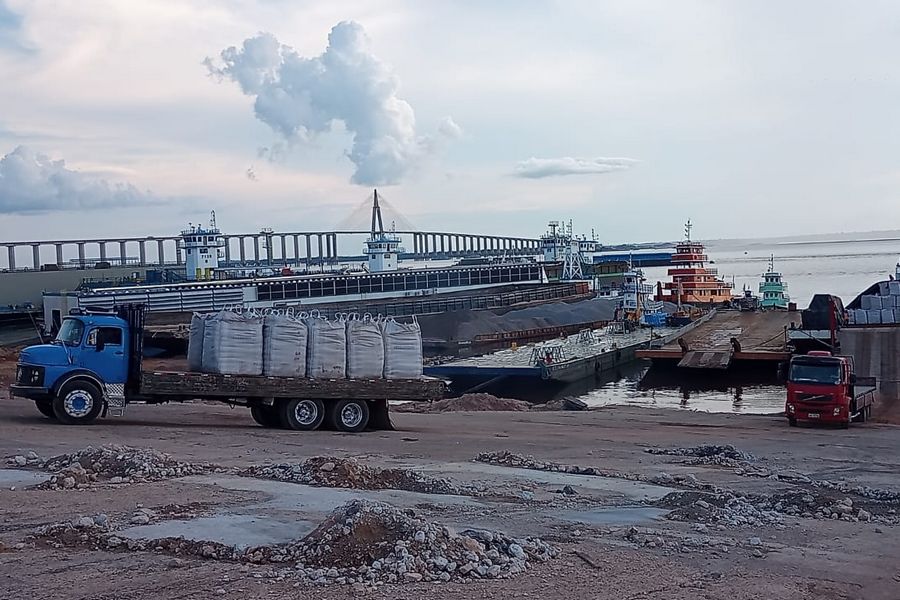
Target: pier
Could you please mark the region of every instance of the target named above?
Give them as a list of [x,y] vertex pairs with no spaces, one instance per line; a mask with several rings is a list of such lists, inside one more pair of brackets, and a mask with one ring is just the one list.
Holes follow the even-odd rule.
[[635,357],[651,359],[655,364],[691,369],[728,369],[735,363],[764,365],[788,360],[791,355],[787,346],[788,341],[787,330],[792,321],[798,321],[799,314],[781,310],[775,311],[745,312],[733,310],[718,310],[712,312],[691,331],[659,348],[638,350]]

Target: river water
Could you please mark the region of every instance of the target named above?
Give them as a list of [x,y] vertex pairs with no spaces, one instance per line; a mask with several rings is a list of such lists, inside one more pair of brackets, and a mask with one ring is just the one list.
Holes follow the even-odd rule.
[[[792,298],[800,308],[805,308],[815,293],[830,293],[841,297],[846,304],[871,285],[894,273],[900,252],[900,235],[887,234],[862,239],[839,235],[796,241],[780,239],[726,240],[707,243],[707,253],[722,278],[734,282],[737,292],[748,284],[756,293],[761,274],[766,271],[770,255],[774,254],[776,270],[782,272]],[[592,406],[623,405],[733,413],[767,414],[783,411],[785,389],[777,382],[777,373],[770,373],[762,377],[713,379],[710,375],[687,376],[661,372],[643,360],[613,374],[604,380],[583,382],[559,391],[556,396],[577,397]],[[644,268],[649,283],[668,280],[665,267]]]

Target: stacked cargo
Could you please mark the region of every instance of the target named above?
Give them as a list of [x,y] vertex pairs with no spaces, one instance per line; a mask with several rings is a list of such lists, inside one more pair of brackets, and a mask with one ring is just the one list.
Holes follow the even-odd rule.
[[192,371],[238,375],[258,375],[320,379],[371,379],[375,378],[404,379],[421,378],[423,371],[423,360],[421,331],[417,322],[406,323],[365,316],[344,316],[330,320],[315,314],[294,316],[291,312],[271,311],[264,313],[224,311],[205,315],[196,314],[192,317],[188,348],[188,369]]
[[870,292],[859,297],[858,306],[850,309],[850,324],[861,325],[900,324],[900,281],[892,281],[879,282],[878,286],[873,286]]

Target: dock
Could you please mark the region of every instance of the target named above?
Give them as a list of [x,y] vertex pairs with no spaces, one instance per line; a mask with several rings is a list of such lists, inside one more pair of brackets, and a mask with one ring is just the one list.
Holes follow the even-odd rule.
[[792,320],[797,321],[797,314],[779,310],[748,312],[729,310],[717,310],[691,331],[658,348],[641,349],[636,352],[636,357],[650,359],[656,364],[663,364],[680,368],[725,370],[736,364],[750,365],[781,362],[789,359],[791,355],[788,349],[788,329]]

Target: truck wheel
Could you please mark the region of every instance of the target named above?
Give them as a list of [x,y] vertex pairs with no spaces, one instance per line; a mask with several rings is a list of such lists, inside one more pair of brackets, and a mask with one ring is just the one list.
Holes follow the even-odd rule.
[[369,418],[369,408],[366,401],[358,400],[340,400],[335,402],[331,409],[331,421],[338,431],[349,432],[355,433],[364,430],[368,424]]
[[84,425],[93,422],[101,413],[103,406],[102,394],[95,384],[85,381],[73,381],[63,385],[58,392],[52,403],[53,411],[56,417],[61,423],[71,425]]
[[279,428],[282,426],[280,417],[275,407],[273,406],[261,405],[251,406],[251,416],[256,423],[266,428]]
[[796,427],[798,426],[797,419],[795,418],[789,418],[788,420],[790,428],[791,427]]
[[325,416],[325,410],[324,403],[318,399],[291,399],[293,400],[280,401],[278,405],[279,409],[279,416],[282,424],[285,428],[302,431],[309,431],[318,429],[321,425]]
[[56,418],[53,408],[53,404],[52,400],[36,400],[35,403],[37,409],[40,413],[49,418],[54,419]]

